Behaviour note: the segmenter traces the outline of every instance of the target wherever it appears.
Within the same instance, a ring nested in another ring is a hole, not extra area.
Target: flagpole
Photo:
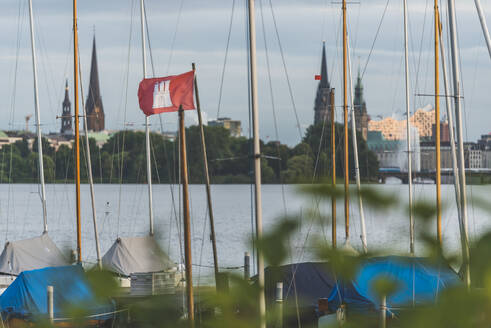
[[[187,159],[185,135],[184,112],[181,105],[179,109],[179,137],[181,153],[181,177],[182,185],[183,207],[184,231],[185,260],[186,278],[187,307],[188,313],[188,319],[191,327],[194,327],[194,304],[193,293],[192,270],[191,238],[190,221],[190,214],[188,190],[188,180]]]
[[[200,130],[201,142],[201,146],[203,155],[204,169],[205,182],[207,198],[207,203],[209,216],[210,226],[210,239],[211,237],[213,255],[215,276],[215,284],[219,283],[218,282],[218,276],[219,272],[217,251],[215,234],[214,219],[211,196],[210,179],[209,174],[207,154],[203,125],[200,104],[197,79],[195,73],[194,83],[194,88],[196,101],[196,105],[197,111]],[[195,63],[192,63],[192,68],[194,72],[196,71]]]
[[[151,155],[150,150],[150,140],[149,117],[145,115],[145,134],[146,156],[147,183],[148,187],[149,214],[149,225],[150,223],[149,232],[150,236],[153,236],[154,232],[153,202],[152,187]],[[147,78],[146,60],[145,29],[145,15],[144,0],[140,0],[141,26],[142,55],[143,73],[143,79]]]

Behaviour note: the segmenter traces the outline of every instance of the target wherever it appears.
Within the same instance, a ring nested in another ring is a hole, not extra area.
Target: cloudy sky
[[[340,6],[328,0],[271,0],[284,58],[283,64],[269,0],[256,0],[261,138],[268,140],[277,140],[272,102],[273,96],[280,141],[290,144],[297,143],[305,129],[313,120],[313,105],[317,83],[313,78],[319,72],[322,41],[326,41],[330,80],[337,90],[336,103],[341,106],[341,79]],[[177,74],[189,70],[192,62],[197,64],[202,108],[208,119],[225,116],[243,121],[244,134],[248,134],[247,59],[244,0],[146,0],[150,39],[155,75]],[[107,129],[141,129],[144,118],[138,108],[136,92],[142,76],[139,5],[137,0],[80,0],[79,5],[79,31],[82,71],[86,97],[92,41],[95,32],[97,44],[100,80]],[[375,119],[384,116],[402,117],[404,102],[402,1],[390,0],[371,57],[367,61],[387,0],[361,0],[359,4],[350,5],[348,14],[354,73],[362,69],[368,113]],[[65,79],[72,85],[72,1],[50,0],[33,0],[39,68],[41,119],[44,132],[59,131],[60,123],[55,117],[61,113]],[[0,7],[0,129],[23,129],[25,115],[34,113],[27,0],[2,0]],[[473,1],[457,1],[457,7],[465,108],[465,129],[468,140],[475,140],[481,135],[491,131],[490,96],[491,61],[486,49]],[[433,44],[432,0],[412,0],[409,5],[411,93],[433,94]],[[162,115],[165,131],[176,130],[176,113]],[[412,109],[434,102],[430,98],[412,96]],[[491,2],[483,1],[484,10],[491,25]],[[266,53],[269,57],[273,93],[269,89]],[[230,23],[231,29],[227,61],[224,71],[225,52]],[[152,129],[160,130],[159,117],[152,117]],[[442,1],[442,15],[446,29],[446,1]],[[220,86],[223,69],[224,75],[219,113]],[[298,132],[294,107],[302,129]],[[291,86],[291,98],[285,72],[285,66]],[[153,74],[148,56],[149,74]],[[189,123],[196,119],[189,113]],[[29,129],[34,130],[33,119]]]

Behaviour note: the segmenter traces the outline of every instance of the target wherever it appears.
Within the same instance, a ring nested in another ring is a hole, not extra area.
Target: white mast
[[[408,178],[409,200],[409,208],[410,230],[410,253],[414,256],[414,222],[412,205],[413,201],[412,186],[412,161],[411,142],[410,119],[410,103],[409,99],[410,95],[409,86],[409,74],[408,51],[408,31],[407,26],[408,22],[407,13],[407,0],[403,0],[404,14],[404,37],[405,59],[405,75],[406,109],[407,121],[406,119],[407,138],[408,170]]]
[[[146,162],[148,191],[149,205],[149,216],[150,226],[149,233],[152,237],[154,233],[153,210],[152,180],[151,164],[150,141],[149,118],[147,115],[145,118],[145,129],[146,151]],[[141,24],[142,53],[143,73],[143,78],[147,78],[146,61],[146,47],[145,42],[146,38],[145,29],[145,15],[144,0],[140,0]]]
[[[43,213],[43,222],[44,224],[43,233],[47,233],[48,229],[47,222],[46,195],[45,191],[44,170],[43,160],[42,137],[40,121],[39,97],[38,94],[37,67],[36,52],[34,31],[34,27],[32,5],[32,0],[29,0],[30,31],[31,42],[33,71],[34,89],[35,114],[36,124],[37,137],[39,169],[39,175],[41,190],[41,198]]]
[[[259,119],[258,110],[257,87],[256,49],[255,17],[254,0],[248,0],[249,35],[250,65],[250,75],[252,114],[253,132],[254,154],[255,191],[255,208],[256,230],[256,237],[259,241],[262,237],[262,214],[261,191],[261,156],[259,132]],[[265,277],[264,276],[264,261],[262,251],[258,250],[257,260],[258,280],[260,290],[259,301],[260,328],[266,328],[266,312],[264,288]]]
[[[354,158],[355,172],[358,196],[358,201],[360,217],[361,233],[361,237],[362,245],[364,253],[367,253],[368,250],[367,245],[366,232],[365,219],[363,205],[363,201],[361,195],[361,189],[360,174],[358,154],[357,138],[356,123],[354,103],[353,94],[353,81],[352,77],[350,48],[349,39],[349,35],[347,38],[347,44],[348,52],[347,50],[348,66],[349,77],[350,85],[350,98],[352,130],[352,138]]]
[[[491,57],[491,40],[486,22],[486,21],[483,10],[481,6],[480,0],[475,0],[474,3],[475,1],[476,10],[477,10],[481,25],[483,33],[487,46],[490,57]]]
[[[455,110],[458,146],[459,153],[458,158],[460,186],[461,220],[460,225],[463,260],[465,269],[465,281],[468,287],[470,285],[469,251],[467,227],[467,208],[466,185],[465,167],[463,141],[462,117],[461,110],[461,87],[459,67],[459,55],[456,26],[455,4],[453,0],[448,0],[449,24],[449,28],[451,44],[452,61]]]
[[[83,98],[83,92],[82,83],[81,86],[82,101],[82,105],[84,125],[84,130],[86,146],[86,150],[87,156],[86,158],[88,170],[88,174],[90,190],[92,210],[93,222],[95,241],[97,261],[97,265],[99,269],[102,269],[102,264],[101,260],[100,247],[98,232],[97,218],[95,202],[95,193],[93,179],[90,148],[88,132],[87,115],[85,105]],[[78,70],[81,72],[81,69]]]
[[[450,100],[450,94],[447,75],[447,71],[445,53],[443,38],[440,37],[440,47],[442,68],[443,74],[443,78],[445,93],[445,100],[447,112],[449,131],[449,135],[451,150],[452,162],[452,166],[454,178],[454,185],[456,201],[458,212],[459,223],[461,220],[460,189],[460,182],[458,173],[457,160],[455,141],[454,130],[454,122],[451,103]],[[442,35],[440,27],[440,36]]]

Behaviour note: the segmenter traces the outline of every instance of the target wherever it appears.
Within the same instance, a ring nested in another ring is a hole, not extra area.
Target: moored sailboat
[[[34,31],[34,22],[33,15],[32,0],[29,0],[29,16],[33,74],[34,96],[38,157],[39,180],[40,188],[40,194],[43,216],[43,232],[41,236],[15,241],[7,241],[0,257],[0,273],[3,279],[1,284],[5,287],[13,280],[11,276],[17,276],[23,271],[55,266],[61,266],[69,264],[67,260],[49,236],[48,233],[48,218],[46,204],[46,196],[44,176],[42,137],[40,118],[40,110],[38,90],[37,65],[36,49]]]

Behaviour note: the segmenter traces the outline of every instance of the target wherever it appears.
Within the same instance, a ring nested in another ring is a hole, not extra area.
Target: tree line
[[[273,141],[265,143],[261,140],[262,161],[262,179],[264,183],[306,183],[328,179],[332,171],[331,153],[330,128],[319,125],[313,125],[308,128],[302,141],[293,147]],[[126,130],[115,133],[100,149],[94,139],[89,139],[91,153],[93,177],[96,183],[146,183],[145,133],[136,131]],[[252,141],[245,137],[232,137],[227,129],[220,127],[210,127],[204,126],[210,175],[212,183],[250,183],[253,175],[252,150]],[[39,174],[38,169],[37,139],[31,149],[26,138],[13,144],[4,145],[0,151],[0,183],[37,183]],[[178,140],[171,140],[156,133],[151,133],[152,177],[154,183],[175,183],[179,181],[179,157]],[[57,151],[43,138],[43,159],[46,183],[70,183],[74,181],[74,149],[62,144]],[[204,183],[203,164],[199,126],[186,127],[186,137],[189,177],[191,183]],[[375,154],[369,150],[363,138],[358,137],[358,144],[360,173],[362,180],[374,180],[378,171],[378,162]],[[336,175],[342,178],[344,174],[343,138],[342,125],[337,125],[336,130]],[[81,181],[87,182],[87,169],[84,139],[81,137]],[[351,133],[349,133],[350,179],[354,179],[353,153],[351,142]]]

